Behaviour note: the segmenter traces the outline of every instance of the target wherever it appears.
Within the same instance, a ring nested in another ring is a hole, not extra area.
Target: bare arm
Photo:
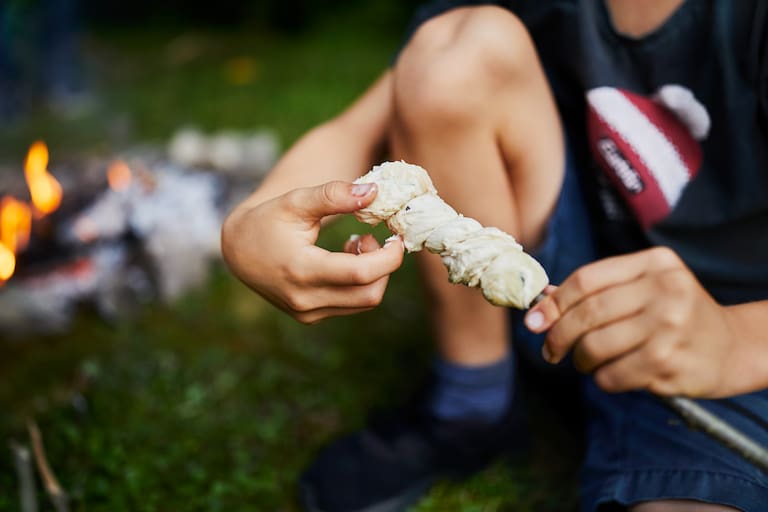
[[[385,148],[387,130],[392,109],[391,100],[392,76],[388,70],[360,97],[340,115],[314,128],[297,141],[284,155],[261,185],[239,208],[249,208],[297,188],[314,186],[334,180],[351,181],[367,171]]]
[[[768,300],[725,307],[728,313],[733,335],[736,342],[729,359],[732,377],[732,386],[739,391],[754,391],[768,388],[768,333]]]

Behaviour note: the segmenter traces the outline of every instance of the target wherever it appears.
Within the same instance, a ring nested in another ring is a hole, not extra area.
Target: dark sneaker
[[[467,421],[442,421],[427,413],[422,401],[418,401],[409,408],[373,419],[364,430],[342,437],[325,448],[301,477],[299,487],[300,498],[305,509],[311,512],[387,512],[401,511],[418,500],[439,478],[464,478],[481,469],[497,457],[521,451],[528,444],[517,402],[501,420],[492,424]]]

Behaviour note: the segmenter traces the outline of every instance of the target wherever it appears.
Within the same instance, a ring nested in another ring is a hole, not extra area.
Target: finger
[[[609,392],[624,392],[633,390],[646,389],[656,393],[669,394],[674,390],[665,390],[663,384],[668,381],[674,373],[675,362],[671,357],[673,353],[672,345],[668,343],[668,339],[659,337],[641,344],[638,348],[619,358],[597,369],[594,375],[598,386]]]
[[[550,284],[541,292],[544,298],[540,299],[526,314],[524,318],[524,323],[529,330],[536,333],[544,332],[545,316],[550,324],[560,316],[555,302],[548,297],[556,291],[558,287]]]
[[[302,219],[314,222],[330,215],[353,212],[370,204],[376,196],[377,188],[375,183],[361,184],[356,184],[339,181],[335,181],[312,187],[297,189],[287,193],[285,197],[292,209]]]
[[[639,347],[648,338],[648,326],[649,319],[647,313],[643,313],[615,322],[590,332],[583,337],[574,347],[573,351],[575,367],[585,373],[591,373],[597,368]]]
[[[361,253],[365,253],[372,252],[378,250],[381,246],[374,236],[370,234],[366,234],[360,238],[360,249]]]
[[[361,239],[360,235],[356,234],[352,234],[344,244],[343,251],[350,254],[361,254]]]
[[[338,308],[328,307],[326,308],[322,308],[309,312],[293,315],[297,320],[305,324],[315,324],[326,319],[339,316],[346,316],[360,313],[370,311],[373,307],[361,308]]]
[[[404,247],[403,242],[399,237],[387,242],[382,248],[369,252],[364,252],[360,254],[334,253],[315,246],[309,246],[303,249],[308,253],[302,266],[304,275],[302,280],[306,286],[325,286],[366,285],[392,273],[402,264]]]
[[[551,296],[551,293],[545,293],[545,298],[541,300],[532,308],[527,312],[524,318],[524,323],[529,330],[535,333],[540,333],[545,331],[560,318],[561,314],[557,304]]]
[[[564,313],[587,296],[606,288],[634,280],[648,272],[663,271],[678,267],[683,264],[678,256],[670,249],[663,247],[658,247],[626,255],[608,258],[583,266],[568,277],[548,298],[543,300],[532,309],[529,315],[538,312],[542,315],[532,315],[540,322],[534,322],[534,327],[530,328],[535,332],[542,332],[548,329]]]
[[[380,304],[388,283],[389,276],[385,276],[374,282],[367,285],[357,286],[335,286],[313,287],[311,292],[304,290],[298,291],[292,296],[287,298],[286,303],[287,309],[292,313],[306,313],[323,308],[367,308],[374,307]]]
[[[373,235],[369,234],[366,234],[362,236],[354,234],[345,242],[344,248],[344,252],[352,254],[360,254],[364,252],[372,252],[382,247],[381,246]]]
[[[638,313],[652,302],[653,282],[647,279],[638,279],[631,282],[608,288],[588,296],[563,313],[559,319],[550,329],[545,342],[546,349],[551,363],[555,364],[560,361],[579,339],[593,330]]]
[[[304,323],[312,324],[331,317],[351,315],[372,310],[381,303],[388,280],[387,276],[370,285],[354,287],[340,287],[325,291],[330,292],[326,304],[315,309],[299,313],[293,315],[296,319]]]

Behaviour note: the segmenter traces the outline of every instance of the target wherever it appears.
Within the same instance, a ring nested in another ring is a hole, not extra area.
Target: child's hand
[[[702,397],[716,397],[732,394],[738,371],[734,363],[738,340],[730,323],[728,309],[717,304],[676,254],[668,248],[654,248],[645,251],[603,260],[585,266],[573,273],[567,280],[527,314],[526,323],[535,333],[549,329],[542,353],[547,361],[557,363],[572,349],[576,367],[585,372],[593,372],[598,385],[606,391],[615,392],[644,389],[663,395],[681,394]]]
[[[403,243],[398,239],[380,248],[371,246],[371,237],[367,237],[359,254],[330,252],[315,246],[323,217],[335,214],[352,212],[370,204],[376,196],[375,185],[356,185],[337,181],[310,188],[297,189],[254,207],[241,206],[229,216],[222,231],[222,250],[225,260],[231,269],[242,281],[275,305],[303,323],[314,323],[328,317],[351,314],[371,309],[381,302],[390,274],[401,265],[403,256]]]

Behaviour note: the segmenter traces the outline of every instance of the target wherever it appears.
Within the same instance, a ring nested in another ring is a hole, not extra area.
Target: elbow
[[[220,250],[223,260],[232,273],[237,275],[236,260],[235,256],[237,252],[236,248],[238,236],[237,235],[238,225],[240,224],[242,215],[242,205],[239,205],[227,215],[222,224],[220,236]]]

